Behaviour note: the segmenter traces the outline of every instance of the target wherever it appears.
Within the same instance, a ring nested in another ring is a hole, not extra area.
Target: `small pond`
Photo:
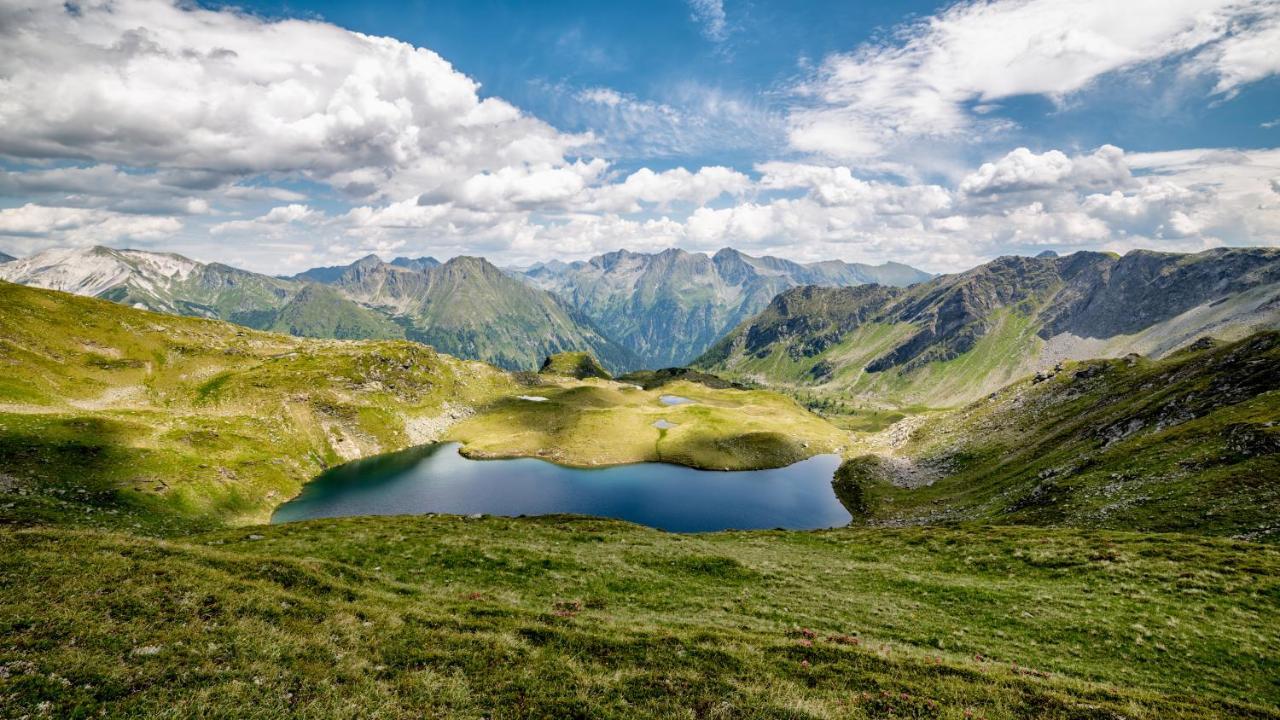
[[[832,491],[831,480],[840,461],[837,455],[819,455],[784,468],[752,471],[716,472],[659,463],[644,463],[596,469],[571,468],[536,459],[472,460],[460,456],[457,443],[430,445],[350,463],[327,471],[306,485],[299,496],[278,508],[271,521],[277,523],[324,517],[436,513],[501,515],[508,516],[571,513],[610,517],[676,532],[777,528],[808,529],[842,526],[851,518]]]
[[[668,394],[664,394],[659,397],[661,403],[669,406],[691,403],[694,401],[686,397]]]

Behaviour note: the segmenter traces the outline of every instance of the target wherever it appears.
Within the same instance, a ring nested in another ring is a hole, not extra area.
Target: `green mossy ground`
[[[448,438],[464,443],[463,454],[473,457],[537,456],[572,466],[595,466],[648,461],[668,462],[709,469],[754,469],[787,465],[819,453],[838,452],[847,441],[847,435],[780,394],[761,390],[714,389],[698,382],[676,381],[651,391],[618,382],[595,381],[548,384],[528,389],[527,397],[542,397],[545,402],[510,396],[490,404],[480,414],[449,429]],[[673,394],[693,402],[666,406],[660,398]],[[671,427],[654,426],[665,419]]]
[[[1158,361],[1137,358],[1066,363],[1059,372],[1037,382],[1030,377],[955,412],[932,415],[892,454],[916,467],[929,485],[905,488],[880,452],[848,461],[842,491],[863,498],[859,521],[872,524],[928,523],[959,520],[1210,533],[1276,541],[1280,532],[1280,333],[1267,331],[1236,342],[1184,350]]]
[[[350,518],[235,530],[163,542],[124,535],[50,529],[3,532],[0,544],[0,717],[401,718],[964,718],[1183,719],[1280,717],[1279,550],[1258,545],[1193,537],[992,527],[727,533],[684,537],[611,521],[554,517],[532,519]]]
[[[589,352],[565,352],[551,355],[546,358],[539,371],[542,374],[580,379],[595,378],[610,380],[610,375]]]

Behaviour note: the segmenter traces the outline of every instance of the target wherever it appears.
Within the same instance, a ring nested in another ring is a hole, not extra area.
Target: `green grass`
[[[850,437],[789,398],[765,390],[720,388],[663,375],[648,391],[612,381],[518,377],[409,343],[315,341],[247,331],[220,323],[155,315],[97,301],[0,283],[0,551],[0,718],[422,718],[1040,718],[1082,720],[1280,717],[1280,549],[1269,544],[1190,535],[1029,526],[1088,524],[1097,481],[1132,490],[1108,515],[1116,525],[1233,534],[1275,517],[1277,335],[1152,363],[1103,362],[1104,371],[1077,379],[1075,365],[1049,382],[1014,387],[956,413],[933,416],[901,451],[958,472],[922,490],[901,491],[842,467],[841,495],[865,520],[888,524],[964,519],[1026,523],[1024,527],[970,524],[675,535],[614,521],[556,516],[538,518],[378,517],[252,527],[325,466],[417,442],[443,418],[479,411],[446,431],[477,455],[528,454],[577,465],[657,459],[707,467],[760,467],[834,449]],[[906,411],[863,406],[841,421],[876,429]],[[1136,419],[1145,427],[1100,450],[1097,433]],[[691,404],[662,406],[661,394],[688,396]],[[1163,426],[1171,408],[1192,418]]]
[[[0,384],[0,473],[14,491],[0,518],[9,522],[50,522],[171,532],[266,520],[272,510],[323,469],[355,457],[400,449],[424,440],[413,423],[445,414],[447,408],[482,404],[520,387],[510,375],[479,363],[463,362],[408,342],[348,342],[300,339],[245,330],[225,323],[149,313],[93,299],[0,283],[0,359],[10,381]]]
[[[562,517],[528,519],[350,518],[229,531],[171,541],[67,530],[0,531],[0,717],[378,717],[543,718],[547,717],[908,718],[1279,718],[1280,552],[1273,548],[1201,538],[1007,528],[953,528],[673,535],[616,522]]]
[[[546,358],[539,371],[542,374],[580,379],[593,378],[610,379],[610,375],[589,352],[564,352],[551,355]]]
[[[1065,364],[1063,371],[1037,385],[1028,378],[960,411],[932,416],[898,452],[937,477],[931,485],[914,489],[897,488],[877,456],[854,460],[866,507],[858,519],[868,523],[928,523],[943,520],[975,520],[1238,535],[1274,541],[1280,538],[1280,333],[1272,332],[1200,350],[1185,350],[1159,361],[1104,360]]]
[[[474,457],[539,457],[572,466],[592,466],[651,461],[669,462],[709,469],[751,469],[784,466],[819,453],[839,451],[848,439],[842,431],[802,408],[791,399],[771,391],[712,388],[702,383],[678,380],[647,391],[628,384],[594,380],[586,382],[568,381],[529,388],[528,396],[548,398],[543,403],[509,396],[487,405],[481,413],[449,429],[447,438],[463,442],[462,454]],[[678,405],[663,405],[662,395],[678,395],[694,402]],[[675,426],[661,430],[653,425],[664,418]]]

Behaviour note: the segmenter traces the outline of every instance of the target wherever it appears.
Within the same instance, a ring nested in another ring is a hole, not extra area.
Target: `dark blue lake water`
[[[784,468],[733,472],[702,471],[675,465],[647,463],[592,469],[569,468],[536,459],[470,460],[459,455],[456,442],[422,447],[358,461],[326,471],[304,487],[300,495],[277,509],[272,523],[340,516],[440,513],[502,515],[506,516],[572,513],[616,518],[676,532],[774,528],[809,529],[842,526],[851,519],[829,484],[840,460],[834,455],[817,456]]]

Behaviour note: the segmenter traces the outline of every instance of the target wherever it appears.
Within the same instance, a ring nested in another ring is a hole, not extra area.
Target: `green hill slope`
[[[15,491],[0,517],[27,522],[65,520],[112,527],[265,522],[272,508],[295,494],[302,484],[324,468],[351,458],[403,448],[437,436],[464,409],[516,389],[509,375],[488,366],[448,357],[411,342],[358,343],[302,339],[247,330],[225,323],[149,313],[74,295],[0,283],[0,408],[0,474]]]
[[[568,377],[579,379],[591,378],[610,379],[610,375],[605,371],[590,353],[582,352],[565,352],[547,356],[539,370],[540,374]]]
[[[1067,359],[1120,356],[1132,352],[1161,356],[1206,334],[1234,340],[1257,331],[1280,327],[1280,251],[1268,248],[1236,248],[1189,255],[1135,251],[1123,256],[1082,252],[1063,257],[1004,257],[960,274],[944,276],[909,287],[799,288],[779,294],[762,313],[742,324],[698,359],[695,366],[732,379],[748,379],[867,407],[953,407],[972,401],[1014,380]]]
[[[1157,362],[1136,357],[1065,364],[1061,370],[1026,379],[960,410],[926,420],[908,434],[895,427],[887,444],[871,437],[864,447],[877,452],[849,461],[840,473],[842,490],[859,521],[874,524],[931,523],[960,520],[1203,532],[1280,541],[1280,336],[1268,331],[1228,345],[1203,341]]]
[[[275,316],[271,324],[267,329],[296,336],[341,339],[387,339],[404,337],[404,330],[385,315],[366,308],[346,298],[333,288],[316,284],[309,284],[296,294]]]

